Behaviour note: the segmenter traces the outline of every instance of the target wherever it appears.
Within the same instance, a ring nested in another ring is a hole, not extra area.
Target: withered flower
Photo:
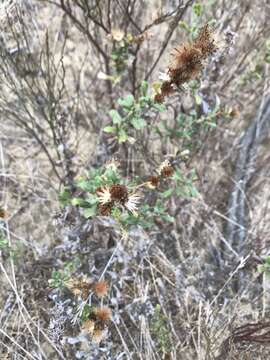
[[[113,206],[113,202],[108,202],[110,203],[106,203],[104,204],[100,203],[98,206],[98,208],[100,215],[104,216],[108,216],[111,215],[112,210]]]
[[[165,99],[165,96],[161,93],[157,93],[159,94],[156,94],[154,98],[155,102],[159,103],[163,103]]]
[[[113,40],[119,42],[123,40],[125,35],[124,31],[120,29],[116,28],[114,29],[112,29],[111,34],[110,34]]]
[[[161,176],[165,177],[169,177],[173,175],[174,171],[174,169],[168,160],[165,160],[160,166],[158,170],[158,172]]]
[[[97,189],[98,200],[99,200],[98,208],[101,215],[106,216],[110,215],[112,211],[113,206],[118,203],[123,206],[135,216],[137,216],[137,208],[140,197],[137,193],[129,193],[128,188],[124,185],[118,184],[114,184],[114,185],[102,187]]]
[[[98,344],[99,343],[105,338],[105,331],[101,329],[95,329],[92,336],[92,340],[96,343]]]
[[[0,218],[5,219],[7,218],[7,213],[5,209],[1,207],[0,208]]]
[[[133,193],[128,196],[128,200],[127,201],[124,205],[127,210],[131,212],[134,216],[138,216],[137,209],[138,211],[138,205],[141,198],[138,194],[139,193]]]
[[[115,184],[110,187],[110,192],[111,198],[113,201],[117,201],[121,203],[123,203],[127,201],[128,195],[128,191],[126,186],[125,185]]]
[[[240,111],[239,109],[235,107],[235,108],[230,109],[228,114],[230,114],[228,115],[232,118],[236,118],[240,116]]]
[[[65,282],[65,286],[76,296],[79,296],[83,298],[83,299],[87,298],[88,295],[91,287],[90,283],[84,280],[76,279],[69,279],[69,280]]]
[[[207,57],[211,55],[216,51],[217,47],[213,38],[212,37],[212,32],[209,25],[205,25],[200,31],[196,40],[191,43],[185,43],[175,48],[171,55],[171,59],[168,70],[169,79],[163,82],[159,93],[155,95],[155,101],[160,103],[164,101],[165,97],[171,94],[175,89],[180,87],[185,83],[198,76],[201,72],[203,68],[203,62]]]
[[[106,281],[102,280],[98,282],[94,284],[93,283],[92,289],[95,294],[96,295],[101,298],[107,295],[108,291],[108,285]]]
[[[104,186],[97,189],[96,192],[98,197],[99,203],[103,205],[108,203],[111,202],[112,198],[111,197],[110,188],[108,186]]]
[[[107,323],[110,320],[111,316],[111,310],[107,307],[103,307],[99,308],[96,308],[95,311],[95,315],[98,321],[99,321],[103,324]]]
[[[84,322],[83,322],[82,326],[82,330],[83,330],[90,334],[91,335],[93,335],[95,328],[95,322],[92,320],[89,319]]]
[[[173,86],[171,81],[164,81],[162,85],[161,86],[161,94],[162,92],[163,96],[167,96],[171,94],[173,92],[174,92]]]
[[[178,87],[184,83],[196,77],[201,71],[203,67],[201,60],[202,60],[202,54],[200,49],[196,48],[192,45],[187,43],[180,46],[174,49],[172,56],[171,63],[169,67],[168,72],[171,78],[171,82],[178,86]]]
[[[153,189],[157,187],[158,185],[160,180],[159,176],[151,176],[148,180],[148,184],[147,182],[148,187]]]
[[[213,54],[217,49],[217,47],[214,40],[212,36],[213,31],[207,23],[200,31],[198,36],[194,43],[194,46],[200,50],[202,55],[202,58],[205,59],[209,56]]]

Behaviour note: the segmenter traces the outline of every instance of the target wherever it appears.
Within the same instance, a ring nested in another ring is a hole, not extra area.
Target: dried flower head
[[[0,218],[5,219],[7,218],[7,213],[5,209],[1,207],[0,208]]]
[[[95,329],[93,333],[92,338],[93,342],[97,343],[97,344],[101,342],[105,337],[106,333],[104,330],[99,329]]]
[[[217,49],[217,45],[216,47],[215,41],[212,37],[213,31],[207,23],[200,31],[198,36],[194,43],[194,47],[198,48],[201,52],[203,60],[204,59],[205,59],[210,55],[212,55]]]
[[[169,177],[173,175],[174,171],[174,169],[168,160],[165,160],[160,166],[158,170],[158,172],[161,176],[165,177]]]
[[[231,108],[229,111],[228,115],[232,118],[236,118],[240,116],[240,111],[236,106],[235,108]]]
[[[138,211],[138,205],[141,198],[141,196],[137,193],[133,193],[128,196],[128,200],[127,201],[124,205],[127,210],[131,212],[134,216],[138,216],[137,209]]]
[[[163,95],[164,96],[166,97],[167,96],[174,92],[173,85],[171,81],[164,81],[162,85],[161,86],[161,91]]]
[[[153,189],[157,187],[158,185],[160,180],[159,176],[151,176],[148,180],[148,184],[147,182],[148,187]]]
[[[124,38],[125,34],[123,30],[115,28],[116,29],[112,29],[111,34],[110,34],[113,40],[117,41],[118,42],[122,41]]]
[[[111,318],[111,310],[107,307],[102,307],[100,308],[96,308],[95,311],[95,315],[98,321],[102,323],[103,324],[107,323]]]
[[[99,188],[96,191],[98,197],[99,203],[103,205],[111,202],[112,199],[110,190],[111,189],[107,186]]]
[[[208,25],[205,25],[200,31],[198,36],[193,43],[185,43],[175,48],[171,55],[171,59],[168,71],[169,79],[166,79],[161,86],[159,93],[155,95],[155,101],[160,103],[164,101],[165,97],[174,92],[175,88],[180,88],[183,84],[196,77],[200,74],[203,68],[203,62],[207,57],[215,52],[217,48],[214,40],[212,37],[212,31]]]
[[[87,332],[88,334],[93,335],[95,328],[95,323],[94,321],[89,319],[90,320],[86,320],[82,325],[82,330]]]
[[[93,292],[99,297],[103,297],[107,295],[108,291],[108,285],[106,281],[101,280],[93,285],[92,288]]]
[[[110,203],[100,204],[99,203],[98,208],[100,215],[104,216],[108,216],[111,215],[112,210],[113,206],[113,202],[108,202]]]
[[[83,298],[87,298],[88,295],[91,287],[90,283],[84,280],[74,279],[69,279],[69,280],[65,282],[65,286],[76,296],[80,296]]]
[[[171,78],[172,82],[178,86],[191,79],[192,79],[198,75],[202,69],[203,66],[201,61],[202,59],[202,54],[199,48],[194,47],[194,45],[186,43],[182,45],[175,48],[171,56],[171,61],[168,72]]]
[[[110,187],[110,194],[111,198],[113,201],[117,201],[121,203],[125,203],[127,201],[128,195],[128,191],[126,186],[125,185],[115,184]]]
[[[159,103],[163,103],[165,99],[165,96],[161,93],[159,93],[155,95],[154,100],[155,102]]]

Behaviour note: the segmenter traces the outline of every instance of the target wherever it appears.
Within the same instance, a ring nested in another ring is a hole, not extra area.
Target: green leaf
[[[77,182],[77,187],[87,192],[91,192],[93,190],[93,186],[90,181],[84,179]]]
[[[59,194],[58,198],[61,206],[63,207],[69,204],[70,204],[71,197],[71,193],[70,193],[69,189],[65,189]]]
[[[110,115],[114,124],[118,124],[118,125],[122,123],[123,119],[122,118],[118,112],[117,110],[113,109],[109,111],[109,115]]]
[[[173,223],[175,220],[175,218],[170,215],[167,214],[167,215],[162,216],[162,217],[164,220],[165,221]]]
[[[81,314],[81,319],[83,322],[89,319],[89,317],[93,311],[91,306],[87,304],[86,304],[83,309],[82,313]]]
[[[116,208],[113,208],[112,213],[112,217],[116,219],[117,220],[119,220],[121,217],[121,213],[120,209]]]
[[[104,127],[103,131],[107,133],[116,133],[117,129],[116,127],[111,126],[108,126]]]
[[[140,89],[141,94],[146,97],[147,95],[148,87],[148,83],[147,81],[143,81],[141,84]]]
[[[123,98],[118,100],[118,104],[123,107],[127,108],[131,108],[133,106],[134,102],[134,98],[132,94],[127,95],[125,98]]]
[[[195,3],[192,8],[193,8],[193,11],[195,15],[199,17],[200,15],[201,17],[203,7],[201,3]]]
[[[0,249],[4,249],[8,247],[8,240],[4,238],[0,238]]]
[[[195,101],[196,105],[201,105],[202,103],[202,99],[197,93],[195,96]]]
[[[190,196],[192,197],[196,197],[200,194],[199,193],[195,186],[191,186],[190,191]]]
[[[120,131],[118,137],[118,142],[121,143],[122,143],[128,140],[128,134],[124,131],[126,130],[120,129]]]
[[[135,129],[139,130],[144,128],[147,124],[145,120],[142,118],[136,118],[136,117],[132,119],[131,122],[131,123]]]
[[[78,198],[76,197],[71,200],[71,204],[74,206],[82,206],[86,204],[86,203],[85,199],[81,198]]]
[[[162,112],[166,110],[166,108],[164,104],[160,104],[156,103],[152,105],[154,106],[153,107],[160,112]]]
[[[263,273],[265,270],[265,266],[261,264],[257,266],[257,270],[259,273]]]
[[[84,209],[83,213],[84,217],[88,218],[92,217],[96,215],[96,206],[95,206],[88,208]]]
[[[191,30],[188,24],[184,21],[180,21],[179,24],[180,27],[185,30],[189,33],[191,32]]]
[[[98,203],[98,197],[96,195],[90,194],[89,195],[87,199],[85,199],[85,204],[87,204],[87,206],[92,205],[90,206],[95,205]]]

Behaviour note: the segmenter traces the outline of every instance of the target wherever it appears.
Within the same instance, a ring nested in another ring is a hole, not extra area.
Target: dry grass
[[[0,156],[1,206],[6,209],[9,217],[0,223],[8,243],[5,248],[0,248],[0,346],[1,360],[107,359],[174,360],[268,359],[270,355],[267,345],[249,341],[232,341],[232,336],[241,325],[263,322],[269,318],[269,278],[257,272],[257,265],[269,252],[269,135],[259,144],[256,171],[247,186],[244,196],[247,210],[247,235],[241,251],[228,242],[224,231],[228,218],[228,198],[235,182],[234,172],[241,136],[254,119],[265,89],[269,91],[267,65],[263,61],[265,42],[270,36],[269,18],[270,10],[267,1],[228,1],[217,0],[215,6],[207,8],[203,23],[211,18],[216,20],[216,36],[221,38],[227,24],[237,35],[232,56],[227,56],[214,66],[211,62],[202,75],[201,88],[209,104],[220,100],[222,105],[241,110],[239,116],[227,122],[221,122],[203,138],[202,144],[192,155],[186,165],[180,165],[184,171],[195,167],[200,177],[196,183],[200,196],[188,200],[175,196],[166,203],[174,223],[163,223],[159,218],[151,231],[135,226],[125,239],[108,219],[99,218],[86,222],[77,219],[70,208],[65,211],[64,221],[59,220],[58,194],[67,177],[64,161],[59,155],[48,123],[44,123],[37,97],[27,98],[27,109],[8,89],[11,79],[21,79],[20,74],[10,73],[10,77],[1,77],[0,106],[2,110],[0,130]],[[59,105],[68,124],[67,147],[72,153],[72,179],[80,176],[94,164],[100,166],[106,161],[106,151],[114,146],[102,133],[102,129],[107,123],[111,96],[116,99],[134,89],[147,73],[151,82],[157,80],[159,70],[167,66],[170,50],[187,37],[182,27],[176,27],[156,68],[150,73],[151,67],[168,37],[174,13],[159,24],[160,11],[170,12],[174,5],[168,1],[148,1],[140,14],[141,1],[136,1],[134,19],[142,28],[157,21],[149,30],[153,34],[134,55],[137,59],[137,84],[132,83],[132,65],[119,82],[113,85],[113,94],[108,94],[107,81],[98,79],[98,74],[104,70],[102,57],[84,34],[60,8],[47,1],[26,1],[24,5],[24,21],[33,39],[28,48],[36,55],[44,52],[47,32],[52,56],[57,65],[62,55],[65,68],[65,88]],[[103,302],[112,308],[112,320],[108,326],[108,336],[100,344],[94,343],[80,333],[78,326],[70,326],[68,311],[60,303],[68,300],[67,293],[60,297],[58,292],[50,289],[48,284],[53,268],[59,269],[77,256],[80,262],[79,273],[98,279],[109,278],[109,297]],[[153,145],[148,152],[134,146],[128,151],[124,146],[113,153],[120,161],[123,171],[133,170],[138,175],[150,173],[149,169],[165,155],[176,154],[181,144],[175,139],[156,140],[153,136]],[[29,125],[33,116],[48,136],[41,137],[55,163],[61,179],[57,175],[41,146],[20,123],[20,119],[26,119]],[[170,116],[174,111],[189,111],[189,94],[181,94],[172,98],[166,121],[173,123]],[[11,24],[3,26],[1,40],[10,49],[15,48]],[[106,35],[95,24],[88,26],[108,52],[111,45]],[[114,28],[121,28],[123,0],[111,16]],[[262,65],[261,78],[249,81],[244,79],[257,64]],[[191,3],[181,21],[192,22]],[[41,82],[38,74],[22,77],[23,81]],[[46,84],[42,82],[41,90],[47,98]],[[139,32],[131,21],[129,31]],[[145,144],[152,136],[144,133]],[[14,109],[18,112],[19,118],[12,115]],[[208,7],[209,1],[203,0],[202,4]],[[19,22],[14,31],[21,30]],[[61,46],[66,39],[64,52]]]

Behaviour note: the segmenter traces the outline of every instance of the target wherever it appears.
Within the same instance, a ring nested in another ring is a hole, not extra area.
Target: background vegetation
[[[269,359],[269,227],[269,152],[270,108],[269,84],[270,42],[270,6],[267,0],[36,0],[0,0],[0,7],[0,183],[0,285],[0,360],[108,359],[174,360],[203,359]],[[173,49],[185,42],[195,42],[206,23],[212,30],[217,50],[203,61],[203,69],[162,101],[154,101],[166,77]],[[101,207],[100,190],[117,184],[128,190],[128,198],[136,191],[141,199],[135,202],[137,213],[128,209],[127,198],[116,199],[109,211]],[[159,166],[165,162],[173,171],[165,176]]]

